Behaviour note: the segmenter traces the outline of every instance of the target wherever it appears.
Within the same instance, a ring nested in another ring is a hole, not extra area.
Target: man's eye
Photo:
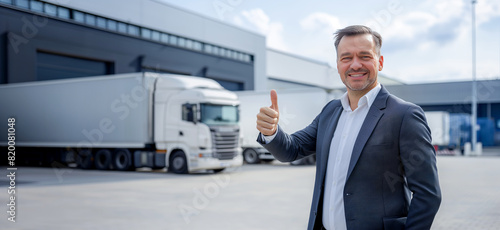
[[[351,57],[345,57],[340,60],[347,61],[348,61],[352,59]]]

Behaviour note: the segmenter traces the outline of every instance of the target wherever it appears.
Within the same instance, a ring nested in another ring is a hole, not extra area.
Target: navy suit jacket
[[[362,125],[352,153],[343,195],[347,229],[361,230],[366,229],[374,230],[379,229],[429,229],[438,210],[441,200],[441,195],[437,173],[435,152],[431,142],[431,135],[422,109],[414,104],[406,102],[388,93],[383,86],[371,107]],[[283,162],[289,162],[316,153],[316,176],[308,229],[321,229],[323,198],[326,171],[331,141],[343,108],[339,100],[333,100],[325,106],[319,115],[305,128],[290,135],[278,129],[276,137],[267,145],[259,136],[258,141],[279,160]]]

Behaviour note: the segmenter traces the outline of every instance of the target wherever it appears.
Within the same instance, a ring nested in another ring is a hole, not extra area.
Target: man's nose
[[[350,68],[356,70],[362,67],[362,64],[361,64],[359,59],[356,57],[354,59],[353,57],[353,62],[352,62],[350,67],[352,67]]]

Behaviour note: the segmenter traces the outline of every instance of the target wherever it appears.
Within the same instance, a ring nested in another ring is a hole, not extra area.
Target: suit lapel
[[[386,107],[386,102],[389,94],[388,93],[383,86],[380,91],[372,105],[366,117],[360,130],[357,138],[355,142],[351,157],[347,175],[348,180],[366,144],[367,140],[368,140],[380,119],[383,116],[385,107]]]
[[[320,150],[321,154],[321,162],[320,160],[321,165],[320,166],[324,176],[325,172],[326,174],[326,169],[328,160],[329,152],[332,138],[342,111],[343,109],[341,105],[337,106],[334,110],[329,122],[327,123],[328,125],[325,131],[325,135],[323,140],[322,149]]]

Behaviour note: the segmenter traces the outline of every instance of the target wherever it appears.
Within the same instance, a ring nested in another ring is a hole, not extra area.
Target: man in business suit
[[[378,71],[382,71],[384,58],[380,54],[382,39],[378,33],[365,26],[350,26],[336,32],[337,70],[348,91],[338,100],[334,100],[327,104],[309,126],[290,135],[282,131],[278,126],[279,114],[276,91],[271,91],[271,106],[261,108],[257,118],[257,128],[261,133],[257,140],[280,161],[289,162],[316,153],[316,176],[308,229],[356,229],[430,229],[431,225],[440,205],[441,195],[438,179],[435,154],[431,141],[431,135],[421,108],[391,95],[386,89],[377,82]]]

